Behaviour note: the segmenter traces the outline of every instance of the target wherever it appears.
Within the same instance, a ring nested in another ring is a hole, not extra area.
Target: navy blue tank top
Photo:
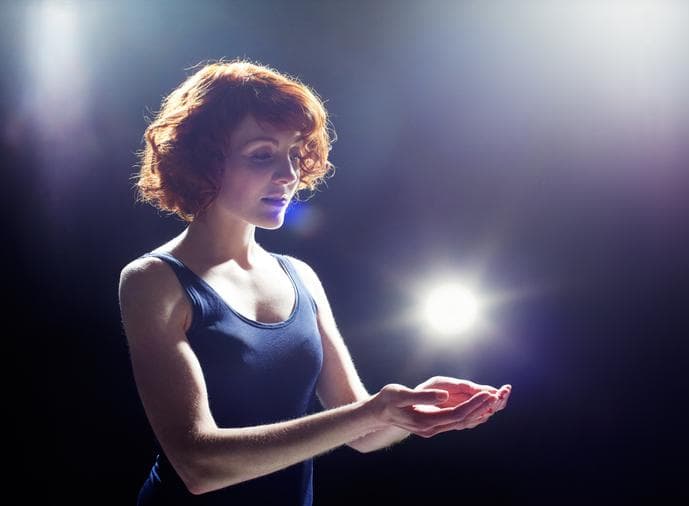
[[[296,294],[293,311],[285,321],[274,323],[261,323],[247,318],[230,307],[211,286],[170,253],[157,252],[144,255],[160,258],[170,265],[191,302],[194,317],[186,336],[200,363],[206,384],[211,412],[218,427],[229,428],[253,426],[283,421],[303,416],[317,410],[315,391],[323,360],[321,339],[317,324],[315,303],[289,260],[284,256],[272,254],[290,279]],[[158,455],[149,475],[139,494],[139,505],[263,505],[272,504],[310,506],[312,502],[312,485],[313,463],[311,459],[277,472],[219,490],[196,496],[189,493],[158,444]]]

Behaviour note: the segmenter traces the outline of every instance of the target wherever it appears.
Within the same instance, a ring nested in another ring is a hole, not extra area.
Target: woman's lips
[[[287,205],[288,201],[288,199],[283,197],[265,197],[267,198],[262,198],[261,201],[271,206],[276,207],[283,207]]]

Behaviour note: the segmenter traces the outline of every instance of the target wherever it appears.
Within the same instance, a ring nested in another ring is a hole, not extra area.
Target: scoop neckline
[[[178,258],[169,252],[162,251],[149,254],[154,255],[161,255],[170,257],[188,271],[228,309],[235,315],[243,321],[253,326],[264,328],[278,328],[286,326],[295,319],[300,303],[299,291],[295,280],[286,265],[284,260],[280,256],[271,252],[267,252],[277,260],[279,265],[286,274],[291,282],[295,297],[295,301],[291,312],[287,319],[277,322],[263,322],[249,318],[238,311],[229,304],[210,284]]]

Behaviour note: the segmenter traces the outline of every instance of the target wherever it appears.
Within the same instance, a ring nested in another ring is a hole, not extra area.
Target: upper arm
[[[303,261],[290,257],[301,278],[316,302],[318,326],[322,341],[324,357],[322,370],[318,382],[317,389],[318,395],[324,407],[330,408],[361,400],[369,396],[361,381],[346,345],[337,327],[333,313],[324,289],[318,277],[311,267]]]
[[[191,316],[191,307],[180,285],[170,268],[159,259],[149,258],[134,260],[121,271],[119,297],[122,320],[129,347],[135,382],[147,416],[154,432],[164,451],[183,479],[191,462],[194,436],[215,425],[208,404],[206,388],[199,362],[186,337],[186,329]]]

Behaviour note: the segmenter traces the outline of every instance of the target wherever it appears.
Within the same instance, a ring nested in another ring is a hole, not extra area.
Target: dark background
[[[152,436],[134,386],[117,303],[118,272],[126,263],[182,231],[183,223],[136,203],[131,181],[146,119],[200,60],[245,56],[301,78],[326,100],[338,138],[331,155],[338,172],[312,200],[294,207],[283,230],[257,233],[264,247],[304,259],[319,273],[361,375],[371,392],[392,381],[413,386],[436,373],[514,386],[509,408],[475,430],[409,440],[392,449],[362,456],[344,447],[316,459],[316,504],[390,504],[431,500],[512,504],[584,502],[598,504],[664,498],[664,505],[686,499],[686,404],[689,177],[689,6],[681,1],[518,2],[514,1],[105,2],[86,1],[0,2],[0,125],[7,255],[3,270],[9,426],[6,444],[18,448],[11,487],[91,505],[94,491],[116,504],[131,504],[153,458]],[[416,318],[417,286],[449,272],[472,279],[487,297],[486,326],[465,336],[439,342]]]

